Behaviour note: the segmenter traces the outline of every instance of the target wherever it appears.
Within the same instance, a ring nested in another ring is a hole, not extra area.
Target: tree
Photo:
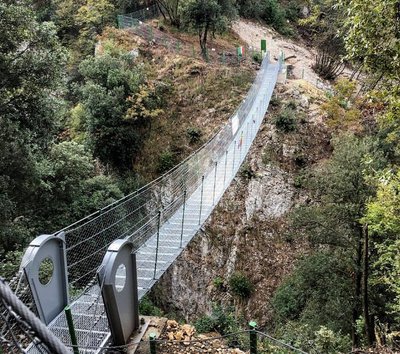
[[[36,177],[35,160],[38,154],[44,153],[51,144],[60,126],[60,115],[62,111],[61,88],[63,77],[62,71],[66,55],[57,38],[55,25],[48,23],[38,23],[28,1],[17,1],[5,0],[0,3],[0,150],[0,191],[2,206],[0,214],[0,257],[6,251],[16,249],[19,244],[24,244],[30,235],[31,228],[29,218],[32,212],[32,199],[39,182]]]
[[[352,282],[353,290],[351,297],[351,326],[353,343],[356,347],[359,343],[359,337],[356,331],[356,323],[362,314],[363,306],[369,306],[369,303],[362,303],[363,293],[369,290],[363,287],[362,279],[369,274],[364,272],[362,267],[368,260],[368,254],[363,254],[363,247],[368,241],[364,226],[361,220],[365,212],[366,201],[374,194],[374,188],[365,179],[365,170],[370,169],[381,169],[385,161],[377,151],[377,146],[369,139],[359,139],[350,134],[342,137],[334,140],[334,151],[331,159],[319,169],[313,172],[309,179],[309,187],[315,201],[312,205],[300,207],[293,215],[293,228],[302,231],[317,251],[328,249],[344,264],[351,264],[344,276]],[[367,327],[370,328],[370,318],[364,318]],[[341,302],[349,301],[344,297]]]
[[[346,29],[345,43],[349,59],[356,61],[362,61],[366,68],[375,73],[386,76],[388,79],[400,80],[400,8],[398,0],[379,0],[375,1],[351,0],[343,0],[340,4],[347,9],[347,15],[344,22]]]
[[[376,253],[373,265],[371,282],[375,291],[383,300],[382,302],[386,311],[380,311],[385,314],[379,318],[381,323],[388,323],[392,331],[400,327],[400,261],[400,197],[399,193],[400,187],[400,172],[387,171],[379,175],[378,182],[378,189],[376,197],[368,204],[367,212],[363,221],[368,224],[371,235],[373,247]]]
[[[186,5],[184,12],[184,17],[186,24],[196,30],[199,37],[199,41],[203,57],[207,59],[208,55],[207,50],[207,42],[210,35],[213,35],[217,32],[224,32],[229,26],[231,21],[236,15],[236,9],[230,0],[191,0]]]
[[[343,26],[344,12],[344,8],[336,6],[336,1],[330,0],[319,1],[313,0],[311,3],[311,14],[306,18],[299,20],[300,30],[309,38],[311,38],[318,50],[313,68],[320,76],[328,80],[333,80],[344,70],[344,64],[342,60],[345,54],[343,35],[340,31]]]
[[[164,102],[160,98],[163,94],[163,90],[145,80],[144,72],[140,66],[136,65],[130,53],[115,51],[111,52],[107,51],[102,55],[84,60],[79,67],[80,71],[84,78],[84,84],[80,90],[81,98],[81,104],[84,110],[81,114],[87,134],[89,144],[93,150],[94,156],[99,158],[104,163],[121,172],[131,170],[135,156],[149,127],[152,119],[156,117],[161,113],[160,106]]]
[[[180,0],[156,0],[156,3],[160,11],[164,18],[168,18],[170,22],[172,25],[177,27],[178,29],[181,25],[181,19],[182,13],[181,15],[182,10]]]
[[[283,283],[278,289],[274,295],[272,302],[276,315],[282,319],[294,321],[308,325],[312,331],[316,331],[320,326],[324,326],[332,330],[337,333],[341,332],[350,333],[352,327],[351,314],[353,303],[352,299],[349,295],[352,291],[352,279],[347,275],[352,266],[348,261],[343,262],[337,255],[327,250],[321,250],[309,256],[305,257],[298,262],[294,271]]]
[[[43,232],[59,229],[78,219],[99,209],[123,196],[121,192],[110,177],[102,175],[96,175],[95,166],[95,162],[89,151],[87,151],[83,145],[73,142],[64,141],[58,144],[54,144],[46,156],[37,162],[37,171],[40,182],[36,197],[40,204],[36,207],[35,217],[41,224],[36,226]]]

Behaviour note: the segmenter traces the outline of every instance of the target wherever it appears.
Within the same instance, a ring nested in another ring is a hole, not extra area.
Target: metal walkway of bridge
[[[147,293],[179,255],[209,216],[238,171],[258,131],[267,110],[277,79],[281,64],[271,63],[267,57],[263,62],[256,78],[246,98],[227,124],[210,141],[171,171],[141,189],[104,209],[62,230],[65,234],[69,292],[69,300],[80,353],[98,353],[110,340],[110,330],[101,294],[101,290],[95,278],[96,272],[109,245],[116,239],[130,239],[135,245],[138,282],[138,295],[140,299]],[[62,311],[47,327],[68,347],[72,349],[66,316]],[[124,285],[124,274],[118,272],[115,279],[116,288]],[[41,353],[40,345],[31,345],[28,349],[28,353]]]

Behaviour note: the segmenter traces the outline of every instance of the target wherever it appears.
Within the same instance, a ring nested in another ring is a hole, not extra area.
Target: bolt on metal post
[[[73,353],[75,354],[79,354],[79,351],[77,339],[74,325],[72,316],[71,309],[69,306],[66,306],[65,309],[64,309],[67,321],[69,331],[72,347],[73,345]]]
[[[158,255],[159,243],[160,225],[161,215],[161,211],[158,212],[157,230],[156,247],[155,261],[154,272],[153,279],[156,279],[157,264],[158,260]]]
[[[150,353],[152,354],[156,354],[157,351],[156,346],[156,335],[155,333],[151,333],[149,336],[150,342],[149,341],[150,345]]]
[[[200,202],[199,219],[199,225],[201,224],[201,220],[202,208],[203,195],[204,187],[204,175],[202,176],[201,189],[201,197]]]
[[[182,248],[183,239],[184,227],[185,214],[186,200],[187,192],[188,191],[184,190],[183,199],[183,205],[182,218],[181,233],[180,244],[180,248]]]
[[[257,354],[257,336],[256,329],[257,325],[256,322],[252,321],[250,323],[249,321],[249,326],[250,332],[249,330],[250,342],[250,354]]]

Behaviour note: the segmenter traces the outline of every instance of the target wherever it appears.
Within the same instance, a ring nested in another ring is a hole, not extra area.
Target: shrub
[[[163,316],[163,312],[161,309],[154,305],[152,301],[146,296],[144,296],[141,300],[139,306],[139,311],[140,315],[149,316],[156,316],[160,317]]]
[[[249,180],[255,177],[256,176],[254,171],[253,171],[251,167],[248,163],[244,163],[242,167],[240,169],[240,176],[245,179]]]
[[[287,24],[284,10],[279,3],[275,0],[264,0],[263,4],[262,18],[264,20],[277,31],[282,34],[290,34],[291,31]]]
[[[273,107],[278,107],[280,106],[282,102],[281,98],[279,98],[279,97],[275,95],[271,97],[270,101],[270,105]]]
[[[327,96],[328,100],[321,106],[322,110],[327,114],[327,124],[334,129],[346,129],[352,126],[356,126],[360,124],[361,111],[358,107],[358,103],[355,96],[356,88],[356,83],[345,79],[339,79],[334,87],[334,93]]]
[[[236,295],[244,299],[249,298],[252,293],[254,289],[254,287],[250,280],[243,274],[239,273],[234,273],[229,280],[229,283],[231,291]]]
[[[214,278],[213,283],[214,287],[217,289],[221,290],[223,287],[224,282],[223,278],[222,278],[218,276],[219,277]]]
[[[252,56],[253,61],[257,63],[261,64],[262,60],[263,60],[262,55],[262,53],[257,51],[258,52],[254,52]]]
[[[164,173],[174,167],[176,161],[175,160],[175,156],[171,151],[167,150],[163,152],[162,152],[160,156],[159,155],[157,170],[158,173]]]
[[[196,143],[197,142],[201,139],[202,133],[200,129],[199,128],[191,127],[187,129],[187,133],[189,137],[189,140],[190,144]]]
[[[285,15],[286,19],[292,22],[297,22],[297,21],[300,17],[300,13],[301,9],[300,6],[297,1],[291,0],[285,8]]]
[[[206,315],[205,315],[196,320],[194,324],[194,325],[198,333],[205,333],[210,332],[214,330],[216,326],[216,322],[215,319],[210,316]]]
[[[292,109],[286,108],[276,115],[274,121],[276,128],[286,133],[295,131],[297,126],[297,121],[295,116],[295,112]]]
[[[288,101],[286,104],[286,108],[293,110],[296,110],[297,106],[297,105],[296,101],[292,100]]]

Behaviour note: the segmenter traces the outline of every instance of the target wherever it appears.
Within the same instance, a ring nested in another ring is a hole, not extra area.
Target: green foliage
[[[385,113],[378,116],[378,120],[379,130],[378,137],[383,150],[387,153],[391,161],[397,165],[400,163],[400,123],[398,118],[400,115],[400,97],[399,93],[394,92],[382,91],[378,96],[377,100],[382,101],[386,104],[386,108]]]
[[[263,8],[261,18],[266,21],[266,23],[270,25],[274,28],[280,33],[284,33],[287,31],[287,27],[284,9],[280,5],[277,0],[264,0],[262,3]]]
[[[400,48],[400,33],[398,0],[379,0],[372,2],[368,2],[361,0],[354,0],[346,1],[342,0],[340,3],[345,8],[348,15],[345,20],[346,31],[345,38],[345,43],[348,55],[351,60],[363,62],[366,67],[373,71],[384,74],[385,76],[396,80],[400,80],[400,62],[399,58]]]
[[[296,130],[297,126],[296,112],[294,110],[287,107],[275,115],[274,119],[274,123],[277,128],[278,129],[283,132],[286,133],[292,132]]]
[[[189,137],[189,142],[192,144],[199,142],[202,136],[202,132],[199,128],[193,127],[191,127],[187,129],[187,133]]]
[[[222,290],[224,286],[224,279],[220,277],[216,277],[215,279],[214,277],[213,283],[214,287],[218,290]]]
[[[210,316],[204,315],[196,320],[194,324],[195,327],[197,332],[200,333],[207,333],[213,331],[216,325],[216,320]]]
[[[295,320],[308,325],[315,331],[322,325],[327,326],[335,331],[343,331],[348,334],[351,329],[351,311],[353,306],[351,299],[348,295],[352,290],[352,280],[348,273],[349,265],[335,254],[328,252],[319,252],[301,260],[292,274],[277,290],[272,301],[275,310],[278,317],[285,320]]]
[[[57,26],[59,34],[63,41],[69,44],[73,48],[74,54],[77,58],[71,57],[72,61],[83,58],[88,55],[93,53],[95,42],[95,36],[100,33],[105,26],[114,23],[116,12],[115,6],[108,0],[55,0],[53,5],[55,8],[53,19]]]
[[[144,296],[141,300],[139,304],[139,314],[145,316],[153,316],[162,317],[164,313],[161,309],[154,305],[152,301],[150,300],[148,296]]]
[[[157,167],[157,172],[161,174],[166,172],[175,166],[176,162],[176,158],[174,153],[169,150],[167,150],[163,152],[159,155]]]
[[[246,18],[261,19],[280,33],[286,35],[290,35],[294,32],[287,22],[289,21],[296,22],[300,13],[300,7],[296,1],[290,1],[286,6],[275,0],[239,0],[237,4],[240,15]]]
[[[244,274],[238,273],[234,273],[229,279],[229,287],[233,294],[243,299],[246,299],[250,297],[254,290],[254,286],[248,278]]]
[[[259,64],[261,64],[262,60],[263,60],[262,55],[262,53],[257,51],[253,53],[252,57],[253,61]]]
[[[36,211],[36,216],[41,217],[46,220],[41,220],[41,227],[48,229],[60,228],[70,222],[83,216],[88,213],[94,212],[107,204],[116,200],[123,196],[121,192],[110,177],[100,175],[96,177],[94,161],[89,152],[85,150],[84,146],[74,142],[63,142],[53,146],[50,150],[48,156],[37,163],[37,171],[40,184],[38,191],[38,196],[41,202]]]
[[[255,177],[256,175],[252,168],[251,167],[248,163],[244,163],[241,167],[239,173],[242,178],[249,180]]]
[[[108,164],[120,172],[130,170],[134,160],[134,156],[141,146],[143,139],[151,124],[151,120],[158,116],[161,111],[159,107],[164,103],[162,97],[165,92],[163,87],[144,82],[144,71],[133,62],[131,56],[124,52],[116,52],[110,53],[106,52],[102,55],[84,60],[80,66],[80,72],[84,76],[85,82],[80,91],[81,95],[81,103],[85,113],[81,111],[79,121],[84,123],[86,127],[88,142],[93,150],[94,156],[99,158],[104,164]]]
[[[239,320],[234,316],[234,311],[230,308],[225,308],[220,305],[214,305],[212,311],[211,315],[207,316],[207,315],[200,317],[194,324],[197,332],[202,333],[209,332],[214,330],[223,335],[236,332],[240,330]]]
[[[298,208],[292,215],[292,221],[295,228],[301,228],[307,233],[310,241],[316,244],[323,244],[335,247],[342,247],[344,251],[353,251],[348,248],[349,242],[354,245],[357,241],[359,236],[360,220],[365,210],[365,203],[374,193],[374,187],[364,179],[367,170],[377,170],[383,167],[386,162],[382,155],[378,150],[378,146],[370,139],[360,139],[351,134],[346,134],[335,138],[332,142],[334,149],[331,159],[314,171],[310,171],[306,179],[307,187],[312,195],[319,203]]]
[[[298,1],[294,0],[291,0],[287,5],[285,8],[285,15],[286,19],[294,23],[297,22],[300,16],[301,6]]]
[[[60,99],[63,76],[62,70],[66,57],[66,53],[58,41],[55,26],[51,23],[38,23],[27,1],[1,1],[0,6],[0,75],[1,79],[0,90],[0,200],[1,204],[0,219],[0,254],[4,251],[15,250],[18,245],[24,244],[29,237],[32,227],[28,221],[34,205],[34,198],[38,185],[35,162],[41,150],[45,154],[59,128],[63,103]]]
[[[236,16],[236,8],[233,1],[229,0],[191,0],[186,3],[184,7],[184,19],[186,26],[193,29],[198,33],[200,45],[203,57],[207,59],[207,42],[210,35],[213,35],[218,32],[221,33],[227,30],[231,22]]]
[[[400,308],[400,241],[399,233],[400,229],[400,197],[398,192],[400,187],[400,171],[395,172],[389,171],[379,177],[378,182],[378,190],[376,196],[368,205],[366,215],[363,221],[369,225],[369,230],[374,237],[373,242],[376,254],[376,258],[374,260],[372,277],[371,281],[374,285],[374,289],[381,294],[385,294],[387,310],[386,313],[390,315],[384,319],[388,322],[392,322],[396,321],[399,325],[400,318],[399,314]]]
[[[180,28],[182,21],[182,9],[184,5],[181,0],[156,0],[156,2],[160,9],[164,17],[164,18],[168,18],[169,22],[174,26],[178,28]]]
[[[284,317],[289,316],[290,310],[304,323],[310,323],[315,330],[317,326],[327,324],[330,329],[348,334],[361,312],[361,261],[363,234],[363,226],[361,219],[365,211],[365,203],[374,193],[374,187],[364,178],[368,172],[381,169],[387,162],[377,150],[377,144],[369,139],[361,139],[351,135],[344,135],[333,140],[334,151],[331,159],[308,176],[306,181],[312,198],[319,202],[298,208],[292,215],[292,225],[297,234],[304,234],[316,253],[309,261],[309,266],[303,265],[305,272],[311,276],[302,274],[301,269],[296,270],[294,277],[283,289],[279,299],[280,312]],[[326,279],[313,268],[324,269],[330,278]],[[306,297],[303,302],[295,300],[299,290]],[[325,259],[321,255],[321,250],[326,250]],[[309,290],[302,288],[306,283]],[[321,284],[318,279],[324,279]],[[323,293],[319,289],[323,286]],[[287,303],[288,308],[283,307]],[[317,262],[320,258],[322,263]]]
[[[307,324],[292,321],[282,328],[282,335],[279,337],[285,342],[290,343],[295,347],[312,354],[324,353],[328,354],[347,353],[351,350],[351,343],[349,335],[344,335],[340,332],[335,332],[325,326],[321,326],[317,329],[313,329]],[[276,353],[273,350],[272,353]]]
[[[18,271],[22,259],[23,253],[20,251],[10,251],[4,254],[0,254],[0,259],[1,257],[2,261],[0,264],[0,276],[5,278],[6,279],[12,279]]]
[[[273,95],[270,100],[270,105],[273,107],[279,107],[282,103],[282,99],[276,95]]]
[[[345,79],[339,79],[334,86],[334,91],[333,95],[328,96],[328,100],[321,106],[322,110],[326,112],[327,116],[327,124],[337,130],[347,130],[352,127],[356,127],[360,124],[361,112],[355,97],[356,86],[356,82]]]

